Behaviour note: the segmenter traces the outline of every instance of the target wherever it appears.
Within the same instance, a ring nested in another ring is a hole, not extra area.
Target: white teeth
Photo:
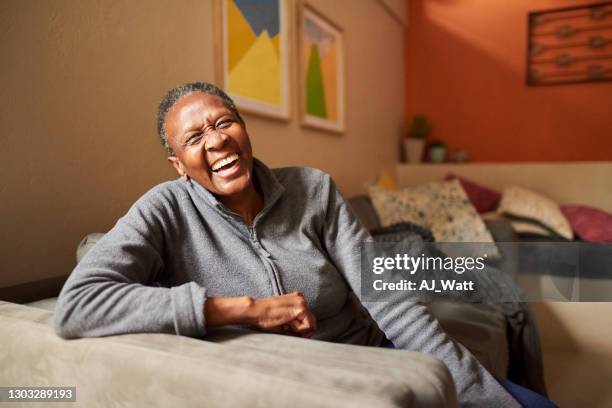
[[[235,153],[217,161],[213,164],[212,169],[214,171],[216,171],[222,167],[235,161],[238,160],[239,155]]]

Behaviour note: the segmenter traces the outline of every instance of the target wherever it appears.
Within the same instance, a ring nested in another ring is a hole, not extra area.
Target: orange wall
[[[527,87],[524,83],[525,72],[527,13],[531,11],[591,3],[593,1],[545,0],[408,0],[409,26],[406,35],[406,111],[408,120],[416,113],[424,112],[431,119],[434,129],[431,138],[444,140],[451,149],[457,147],[466,148],[472,161],[555,161],[612,160],[612,82],[541,87]]]

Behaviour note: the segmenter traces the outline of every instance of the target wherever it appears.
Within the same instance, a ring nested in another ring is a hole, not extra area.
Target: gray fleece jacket
[[[196,337],[206,336],[204,304],[208,296],[248,296],[263,298],[298,290],[303,293],[310,309],[318,319],[315,339],[379,347],[385,335],[399,348],[429,353],[446,363],[456,383],[459,399],[463,406],[509,407],[518,405],[464,347],[452,341],[422,304],[407,300],[360,304],[352,293],[360,295],[361,242],[372,239],[353,214],[328,175],[315,169],[303,168],[268,169],[261,161],[254,160],[254,174],[264,196],[264,206],[250,227],[245,225],[239,216],[226,208],[210,193],[196,182],[180,179],[158,185],[141,197],[79,263],[64,286],[55,309],[55,328],[60,337],[71,338],[143,332],[157,332]]]

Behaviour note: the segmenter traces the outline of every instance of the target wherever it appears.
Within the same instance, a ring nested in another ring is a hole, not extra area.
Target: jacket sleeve
[[[164,224],[168,221],[167,212],[171,211],[172,203],[164,202],[160,194],[150,193],[143,196],[85,256],[70,275],[60,294],[55,308],[54,323],[56,333],[63,338],[89,337],[142,332],[173,333],[179,335],[196,337],[205,335],[204,305],[207,290],[193,282],[170,288],[154,286],[154,282],[163,270]]]
[[[325,176],[322,188],[322,201],[326,208],[324,234],[325,245],[334,264],[343,275],[352,289],[389,340],[398,348],[427,353],[441,360],[447,365],[455,383],[459,400],[462,406],[478,406],[519,407],[517,403],[463,345],[455,342],[444,332],[439,323],[428,311],[425,305],[400,294],[395,296],[391,295],[385,302],[366,302],[362,300],[361,283],[361,243],[373,239],[354,215],[330,178]]]

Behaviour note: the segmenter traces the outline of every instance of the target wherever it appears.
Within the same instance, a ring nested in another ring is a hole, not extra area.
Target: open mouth
[[[215,162],[212,166],[212,171],[216,173],[225,170],[229,169],[235,165],[238,161],[239,157],[238,154],[234,153],[226,157]]]

